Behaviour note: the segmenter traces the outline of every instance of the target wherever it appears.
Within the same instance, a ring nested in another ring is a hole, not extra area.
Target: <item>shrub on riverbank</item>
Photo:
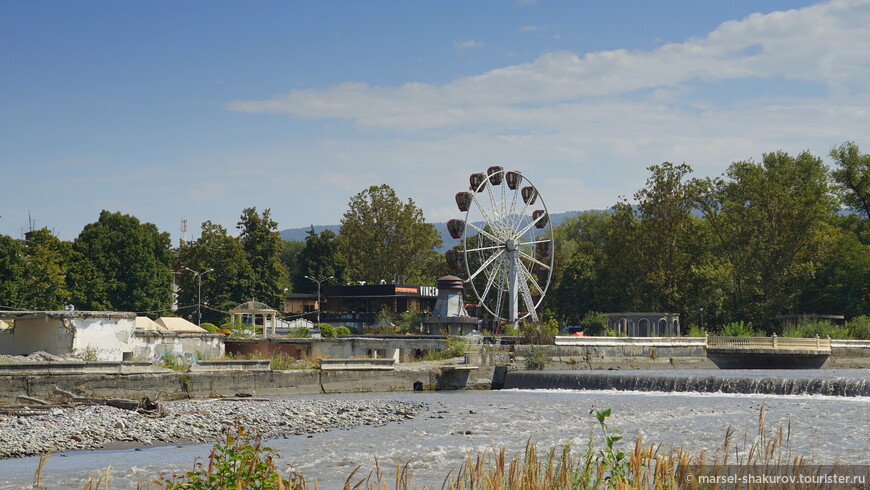
[[[443,349],[436,349],[430,350],[424,355],[417,360],[421,361],[440,361],[464,356],[466,351],[467,345],[466,339],[462,337],[447,337],[447,346]]]
[[[279,470],[277,454],[270,448],[262,446],[260,437],[249,435],[244,427],[237,422],[223,430],[223,441],[215,445],[210,454],[207,468],[201,461],[195,461],[192,470],[186,473],[160,477],[152,483],[158,488],[173,489],[273,489],[302,490],[308,488],[302,475],[292,470],[286,479]]]
[[[858,340],[870,340],[870,316],[865,315],[854,318],[845,323],[850,335],[852,338]]]
[[[752,323],[746,323],[742,321],[732,322],[724,325],[720,331],[719,335],[727,337],[760,337],[764,335],[764,333],[752,327]]]
[[[817,335],[823,339],[829,337],[833,339],[847,339],[851,338],[849,330],[845,325],[836,325],[826,321],[813,320],[804,322],[798,325],[785,328],[782,334],[783,337],[796,338],[812,338]]]
[[[549,354],[545,348],[540,346],[534,346],[528,349],[526,357],[526,368],[532,370],[543,370],[550,361]]]

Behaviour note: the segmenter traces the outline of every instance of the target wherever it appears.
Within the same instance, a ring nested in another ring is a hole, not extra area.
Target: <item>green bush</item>
[[[434,361],[445,360],[464,356],[467,346],[466,338],[461,337],[448,337],[446,347],[443,349],[430,350],[422,357],[418,360],[425,361]]]
[[[420,334],[422,330],[422,317],[415,308],[400,314],[398,319],[395,321],[398,333],[405,334]]]
[[[558,320],[552,319],[544,323],[524,322],[519,326],[525,343],[533,345],[552,345],[554,342],[554,337],[558,334],[559,328]]]
[[[688,330],[686,334],[686,335],[690,337],[704,337],[705,335],[705,331],[701,329],[698,325],[692,324],[688,326]]]
[[[753,328],[751,323],[744,323],[742,320],[737,322],[732,322],[724,325],[720,332],[720,336],[733,337],[755,337],[764,336],[761,332]]]
[[[82,361],[89,362],[95,362],[99,361],[99,351],[94,347],[89,346],[84,349],[77,349],[73,351],[74,356]]]
[[[527,369],[542,370],[550,362],[550,358],[545,347],[539,346],[533,346],[528,351],[526,357],[526,363]]]
[[[253,336],[256,330],[256,327],[247,325],[243,322],[241,318],[237,318],[234,322],[228,322],[221,325],[220,329],[230,330],[231,331],[230,335],[234,337],[249,337]]]
[[[335,336],[346,335],[350,335],[351,331],[348,327],[344,326],[339,326],[334,329]]]
[[[164,489],[262,489],[283,488],[292,490],[307,488],[304,478],[296,472],[291,472],[289,478],[284,478],[280,472],[277,462],[278,456],[271,448],[263,447],[259,436],[250,436],[237,421],[223,430],[223,442],[217,444],[213,447],[207,465],[196,460],[193,470],[181,475],[175,473],[170,477],[164,476],[154,483]]]
[[[845,325],[852,339],[861,340],[870,340],[870,316],[865,315],[854,318],[848,321]]]
[[[270,370],[288,370],[309,369],[312,367],[310,363],[303,360],[299,360],[285,353],[274,353],[269,360],[270,360]]]
[[[177,371],[186,371],[189,367],[185,359],[178,354],[170,353],[166,352],[161,357],[161,361],[155,364],[159,366]]]
[[[783,331],[782,336],[794,338],[812,338],[817,335],[821,338],[825,338],[829,336],[833,339],[847,339],[851,338],[849,328],[844,325],[835,325],[827,321],[819,320],[806,320],[795,326],[790,326]]]
[[[608,317],[603,313],[592,311],[588,311],[578,326],[583,327],[585,335],[594,336],[598,336],[606,334],[608,326]]]
[[[312,338],[311,329],[304,327],[300,327],[296,329],[289,332],[287,336],[291,338]]]
[[[315,328],[317,328],[320,330],[320,334],[322,338],[333,338],[336,336],[335,329],[332,325],[324,323],[315,324]]]
[[[215,333],[218,329],[218,327],[211,323],[207,322],[201,324],[200,327],[204,329],[210,333]]]
[[[515,324],[506,324],[501,327],[501,335],[506,336],[516,336],[520,335],[519,330]]]

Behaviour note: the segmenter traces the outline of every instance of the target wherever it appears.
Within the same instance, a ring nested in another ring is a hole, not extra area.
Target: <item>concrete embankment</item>
[[[209,371],[178,372],[160,369],[138,372],[88,372],[84,369],[74,373],[54,374],[48,372],[29,374],[0,374],[0,403],[14,403],[16,396],[23,395],[47,400],[53,396],[55,387],[90,397],[115,397],[136,399],[147,396],[166,400],[231,396],[238,394],[265,395],[290,395],[328,393],[379,392],[448,389],[460,389],[483,382],[489,387],[492,377],[492,368],[479,374],[477,368],[472,376],[470,371],[447,366],[428,369],[321,371],[311,369],[279,371],[263,370],[234,370],[216,369]]]

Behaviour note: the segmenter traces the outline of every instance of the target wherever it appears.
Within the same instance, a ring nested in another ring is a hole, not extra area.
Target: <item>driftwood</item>
[[[137,412],[150,417],[163,417],[169,414],[165,406],[147,396],[138,401],[119,398],[103,398],[83,397],[61,389],[55,386],[56,403],[51,403],[37,398],[21,395],[16,398],[22,404],[0,406],[0,415],[31,416],[44,414],[54,408],[70,408],[85,405],[103,405]]]
[[[32,404],[42,406],[47,406],[52,404],[43,400],[27,396],[20,395],[20,396],[15,397],[20,401],[28,402]]]
[[[68,391],[55,387],[54,393],[62,399],[74,404],[97,405],[104,405],[122,409],[134,411],[151,416],[165,416],[169,414],[166,408],[157,401],[152,401],[147,395],[138,401],[126,399],[116,398],[108,399],[104,398],[82,397],[76,395]]]

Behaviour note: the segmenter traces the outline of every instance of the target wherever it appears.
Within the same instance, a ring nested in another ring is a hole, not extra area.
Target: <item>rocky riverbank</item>
[[[303,400],[235,400],[220,399],[214,400],[165,402],[170,416],[158,418],[150,418],[131,411],[102,406],[83,406],[71,408],[56,408],[37,415],[0,417],[0,459],[36,455],[48,452],[98,449],[118,443],[146,446],[150,445],[180,443],[213,443],[219,440],[222,429],[237,420],[253,434],[260,434],[267,438],[313,433],[364,425],[378,426],[413,418],[424,408],[424,404],[391,401]]]

